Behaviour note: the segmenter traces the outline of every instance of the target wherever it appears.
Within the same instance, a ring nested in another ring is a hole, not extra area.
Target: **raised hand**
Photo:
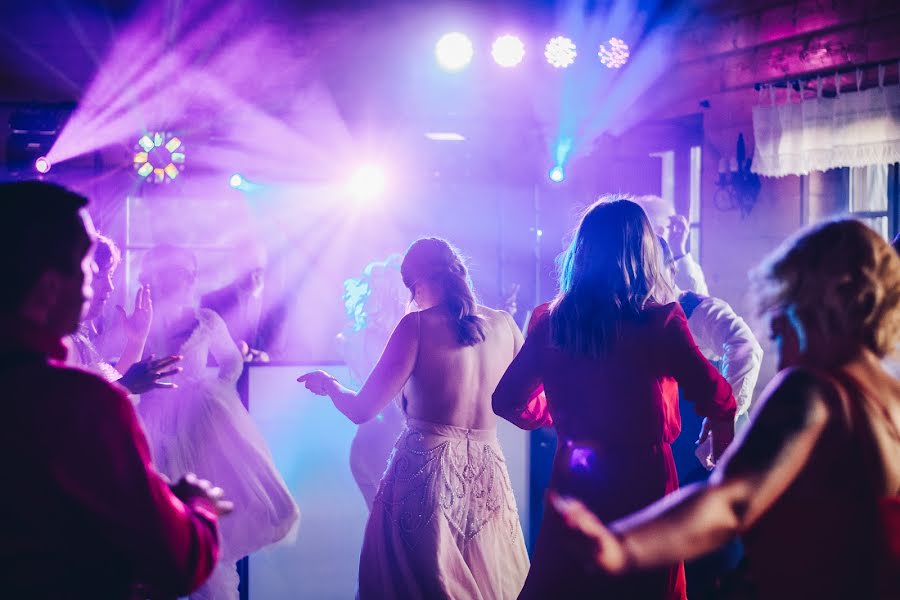
[[[174,485],[170,485],[173,494],[185,503],[198,498],[205,501],[208,507],[219,516],[228,515],[233,509],[233,503],[224,499],[224,492],[221,488],[213,486],[209,481],[197,478],[193,473],[188,473]]]
[[[620,539],[611,531],[579,500],[561,496],[552,490],[549,494],[550,504],[570,529],[572,535],[568,537],[567,549],[587,565],[587,569],[598,568],[610,574],[621,574],[627,570],[628,558],[626,548]]]
[[[126,334],[129,339],[144,342],[148,336],[153,316],[153,310],[150,289],[149,285],[142,285],[137,292],[134,305],[134,309],[130,317],[121,305],[117,305],[116,309],[125,328]]]
[[[141,394],[156,389],[169,389],[178,388],[175,383],[160,381],[162,379],[176,374],[182,371],[181,367],[170,367],[181,360],[183,356],[173,355],[155,361],[153,356],[133,364],[117,382],[128,389],[133,394]]]
[[[297,381],[305,384],[306,388],[315,395],[324,396],[330,396],[330,390],[333,390],[336,380],[333,376],[323,371],[319,370],[307,373],[297,378]]]
[[[685,217],[676,214],[670,217],[669,234],[667,240],[676,259],[683,257],[688,253],[689,223]]]

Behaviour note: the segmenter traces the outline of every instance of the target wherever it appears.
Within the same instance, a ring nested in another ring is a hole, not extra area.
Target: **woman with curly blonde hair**
[[[569,525],[584,534],[576,546],[590,561],[608,572],[619,573],[652,568],[703,555],[740,534],[745,542],[749,578],[759,598],[900,598],[900,383],[883,369],[882,360],[900,342],[900,258],[886,242],[861,222],[844,219],[821,224],[800,233],[775,252],[754,274],[762,309],[770,318],[771,335],[778,349],[780,373],[767,388],[753,423],[727,453],[708,483],[685,489],[678,497],[606,526],[577,501],[556,497],[553,503]]]

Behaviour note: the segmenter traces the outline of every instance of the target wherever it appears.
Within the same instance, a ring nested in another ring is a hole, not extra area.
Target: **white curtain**
[[[753,107],[755,146],[752,170],[759,175],[778,177],[788,175],[799,175],[841,167],[857,167],[889,164],[900,161],[900,85],[884,86],[884,67],[879,67],[879,86],[863,91],[857,91],[862,80],[861,72],[857,74],[857,90],[840,92],[833,98],[822,98],[822,81],[818,80],[816,97],[811,99],[798,98],[789,88],[783,103],[776,102],[775,89],[770,87],[763,90],[764,105]]]

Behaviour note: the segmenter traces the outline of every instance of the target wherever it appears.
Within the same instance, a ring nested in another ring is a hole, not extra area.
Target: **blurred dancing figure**
[[[642,207],[647,215],[656,234],[668,242],[672,251],[675,264],[675,282],[680,289],[697,293],[706,296],[710,295],[702,268],[693,258],[688,247],[690,235],[689,222],[684,216],[677,214],[671,204],[661,197],[652,195],[634,197],[634,201]]]
[[[607,526],[578,501],[557,498],[555,504],[573,533],[572,550],[582,559],[613,574],[657,568],[707,553],[740,534],[743,538],[751,582],[759,598],[778,599],[900,598],[900,382],[885,371],[880,359],[900,342],[900,258],[878,234],[857,220],[835,220],[802,231],[768,258],[755,274],[762,309],[770,318],[771,335],[778,349],[780,373],[768,387],[753,420],[707,483],[686,488],[681,494]]]
[[[176,385],[162,380],[181,371],[180,367],[172,366],[181,359],[177,356],[169,356],[156,360],[152,357],[141,361],[152,319],[152,300],[149,286],[141,285],[136,295],[133,313],[129,316],[121,306],[116,307],[120,324],[124,329],[126,344],[115,366],[106,360],[97,349],[95,341],[99,336],[97,323],[110,296],[114,289],[113,276],[121,258],[118,248],[110,238],[97,233],[93,256],[95,272],[92,279],[92,301],[77,331],[68,337],[72,349],[69,353],[68,362],[95,372],[108,381],[119,383],[131,392],[130,398],[136,402],[138,395],[153,389],[172,388]]]
[[[361,386],[373,369],[394,329],[404,315],[409,304],[407,291],[400,272],[401,255],[391,255],[386,261],[369,263],[360,278],[348,279],[345,283],[344,302],[350,322],[338,336],[339,348],[356,383]],[[399,396],[388,403],[375,418],[359,425],[350,449],[350,466],[355,480],[370,511],[395,442],[403,429],[405,420],[398,402]]]
[[[276,350],[278,333],[274,330],[281,327],[283,319],[283,310],[276,302],[272,302],[271,283],[267,284],[268,254],[263,246],[253,243],[245,243],[237,248],[233,261],[238,274],[234,281],[201,297],[201,306],[215,311],[222,319],[246,362],[268,362],[271,351]]]
[[[93,226],[83,208],[88,200],[58,186],[37,182],[0,184],[0,199],[7,225],[0,239],[0,271],[5,275],[0,297],[0,387],[3,391],[3,418],[0,422],[0,454],[7,483],[0,498],[0,589],[4,598],[30,599],[172,597],[190,593],[208,577],[217,561],[217,517],[230,509],[220,490],[190,475],[171,487],[153,468],[144,434],[122,389],[109,384],[95,374],[61,365],[66,353],[61,339],[75,331],[91,300]]]
[[[443,239],[427,238],[416,241],[407,252],[400,267],[403,280],[419,310],[403,317],[388,341],[386,349],[359,392],[350,391],[321,370],[299,377],[313,393],[329,396],[337,408],[357,424],[371,420],[401,393],[407,421],[379,487],[366,528],[360,562],[359,594],[360,600],[460,598],[509,600],[518,597],[527,572],[528,558],[506,464],[496,433],[496,418],[491,410],[491,393],[522,342],[522,336],[509,314],[477,305],[466,268],[458,253]]]
[[[689,332],[685,316],[678,303],[663,304],[672,294],[660,259],[657,239],[641,206],[625,199],[601,199],[585,213],[562,263],[559,294],[545,314],[539,315],[522,349],[504,375],[492,397],[495,413],[528,430],[545,425],[549,413],[560,437],[549,487],[582,499],[593,509],[607,518],[618,518],[653,502],[679,487],[670,445],[679,435],[678,386],[692,399],[698,413],[707,416],[716,459],[733,438],[735,404],[729,385],[699,351]],[[587,597],[685,599],[684,571],[679,563],[617,582],[582,570],[558,550],[571,535],[556,513],[546,513],[533,555],[533,564],[521,597],[538,599]],[[534,397],[542,385],[546,398],[546,414]]]
[[[197,272],[196,258],[189,250],[163,245],[151,249],[143,256],[140,280],[153,289],[156,298],[155,313],[148,346],[157,353],[182,355],[183,372],[173,377],[178,389],[150,393],[138,408],[153,449],[154,462],[161,471],[173,479],[189,471],[214,481],[226,489],[236,511],[221,525],[222,541],[219,565],[210,580],[192,598],[215,599],[238,598],[238,582],[235,561],[285,537],[298,519],[298,510],[282,478],[274,466],[267,446],[237,394],[235,384],[243,369],[243,360],[222,319],[212,310],[195,307],[194,288]],[[215,373],[207,371],[207,360],[211,353],[219,367]]]

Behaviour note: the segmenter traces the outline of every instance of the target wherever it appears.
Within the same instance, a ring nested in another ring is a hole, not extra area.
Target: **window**
[[[805,223],[809,224],[840,215],[849,215],[861,220],[878,232],[886,239],[891,240],[898,232],[900,209],[900,198],[898,194],[898,164],[834,169],[828,171],[811,173],[801,178]]]

